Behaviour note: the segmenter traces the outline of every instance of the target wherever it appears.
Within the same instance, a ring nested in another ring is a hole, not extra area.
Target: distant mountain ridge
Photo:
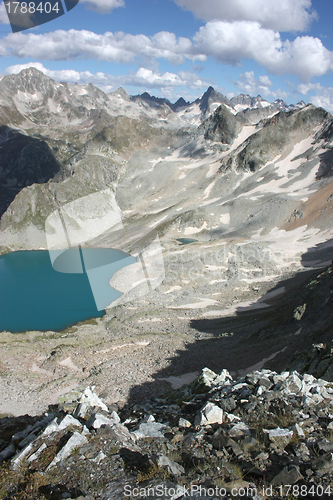
[[[176,128],[199,125],[221,105],[225,106],[234,114],[243,114],[248,124],[253,124],[280,111],[287,111],[299,108],[305,105],[303,101],[295,105],[289,105],[279,99],[270,104],[260,96],[254,97],[241,94],[230,99],[211,87],[199,98],[192,102],[187,101],[181,97],[174,103],[165,98],[152,96],[147,91],[140,95],[129,96],[123,88],[107,94],[92,84],[81,85],[56,82],[34,67],[23,70],[19,73],[5,76],[0,81],[0,123],[14,128],[58,127],[62,125],[81,129],[85,134],[99,122],[104,126],[110,124],[110,118],[121,115],[140,120],[144,119],[155,126],[162,126],[170,128]]]

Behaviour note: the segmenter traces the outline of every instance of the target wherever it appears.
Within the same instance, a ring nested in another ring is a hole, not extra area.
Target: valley
[[[75,387],[95,386],[97,393],[105,395],[107,404],[141,400],[170,390],[170,378],[199,373],[206,366],[217,372],[225,368],[239,376],[256,365],[281,370],[298,363],[301,370],[302,351],[311,351],[313,344],[330,342],[332,305],[330,264],[333,258],[333,218],[332,116],[323,109],[301,103],[291,107],[278,100],[273,103],[243,95],[229,99],[210,87],[202,97],[191,104],[179,99],[175,104],[148,95],[128,96],[122,88],[108,95],[91,85],[82,86],[56,83],[33,67],[0,80],[0,117],[2,128],[0,183],[1,199],[0,250],[2,254],[24,250],[34,251],[50,249],[46,223],[61,208],[68,219],[68,235],[74,238],[76,231],[84,231],[83,248],[113,248],[134,256],[138,262],[120,269],[111,279],[110,285],[124,294],[105,309],[104,317],[91,319],[60,331],[1,332],[1,412],[19,415],[26,411],[35,415],[57,401],[57,397]],[[119,213],[122,221],[114,220],[108,229],[101,222],[102,214]],[[101,204],[101,196],[105,196],[105,211]]]

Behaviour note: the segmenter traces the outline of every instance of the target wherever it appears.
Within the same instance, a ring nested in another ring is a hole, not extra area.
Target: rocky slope
[[[307,374],[301,375],[294,371],[278,373],[268,370],[255,371],[235,381],[225,369],[218,375],[205,367],[200,376],[190,384],[157,399],[152,399],[140,405],[129,405],[120,410],[114,405],[108,407],[89,387],[82,391],[74,391],[67,394],[43,416],[0,419],[0,461],[4,462],[0,468],[1,481],[0,494],[2,499],[55,499],[69,498],[114,500],[128,498],[169,499],[198,498],[246,498],[254,500],[269,498],[330,498],[332,494],[332,466],[333,393],[332,384]]]

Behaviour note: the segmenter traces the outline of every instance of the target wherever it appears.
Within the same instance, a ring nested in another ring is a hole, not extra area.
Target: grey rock
[[[30,434],[18,444],[18,448],[21,449],[25,448],[26,446],[34,441],[35,441],[36,437],[37,437],[36,434],[32,433]]]
[[[273,383],[268,376],[262,376],[259,380],[259,386],[261,386],[265,388],[266,389],[270,389],[273,385]]]
[[[141,423],[138,428],[138,429],[134,431],[131,433],[135,439],[152,438],[163,438],[164,436],[161,431],[163,429],[167,426],[166,425],[161,423],[155,422],[152,422],[148,423]]]
[[[249,435],[250,435],[250,431],[247,425],[243,422],[240,422],[236,424],[230,429],[229,434],[230,437],[243,437]]]
[[[196,416],[194,422],[195,427],[207,425],[217,423],[222,425],[223,419],[223,410],[217,406],[212,403],[208,402],[200,412]]]
[[[157,462],[158,466],[167,468],[169,472],[175,476],[179,476],[185,474],[185,470],[184,467],[179,464],[175,462],[170,460],[167,456],[163,455],[160,455]]]
[[[178,423],[178,427],[181,428],[187,428],[191,427],[192,423],[187,420],[183,418],[180,418]]]
[[[301,442],[302,443],[298,443],[293,447],[295,455],[304,462],[310,461],[310,452],[308,448],[305,443]]]
[[[328,439],[324,439],[316,443],[318,447],[320,451],[321,450],[325,452],[333,452],[333,442],[326,440]]]
[[[64,418],[60,423],[58,427],[58,431],[60,431],[66,429],[71,426],[76,427],[82,428],[83,427],[81,423],[71,415],[67,414]]]
[[[288,444],[291,440],[293,435],[293,431],[292,430],[280,428],[279,427],[277,428],[268,430],[264,429],[263,432],[268,434],[270,441],[275,445],[274,447],[278,449],[284,449]]]
[[[272,480],[270,484],[275,486],[279,486],[290,485],[295,484],[298,480],[303,479],[303,477],[298,466],[292,466],[288,467],[288,466],[284,468],[272,479]]]
[[[47,448],[47,446],[44,442],[36,451],[36,452],[29,456],[28,461],[29,462],[31,462],[38,459],[39,455]]]
[[[48,471],[58,463],[64,460],[69,457],[72,452],[77,448],[88,442],[87,438],[83,435],[75,431],[62,449],[60,450],[52,461],[47,468]]]
[[[289,394],[291,393],[295,394],[299,393],[302,389],[302,382],[297,373],[298,372],[292,372],[285,380],[283,383],[284,391],[284,392]]]
[[[324,475],[324,474],[331,473],[333,470],[333,458],[332,453],[326,453],[311,462],[311,468],[315,471],[316,475],[316,476],[320,477]]]
[[[4,460],[8,460],[10,458],[15,454],[16,450],[16,449],[13,443],[12,443],[0,453],[0,463],[4,461]]]
[[[112,426],[112,425],[120,422],[120,419],[117,413],[113,411],[108,417],[100,413],[93,413],[89,419],[87,423],[87,427],[90,428],[98,429],[102,426],[104,425],[108,425]]]
[[[233,411],[236,407],[236,401],[234,397],[230,397],[228,398],[222,398],[219,404],[222,410],[229,412]]]
[[[98,464],[103,460],[107,457],[106,456],[102,450],[96,455],[96,457],[92,459],[91,460],[91,461],[96,463]]]
[[[116,441],[122,443],[133,440],[133,437],[127,428],[127,427],[121,424],[113,424],[111,427],[108,423],[104,428],[100,428],[98,432],[99,435],[101,435],[105,438]]]

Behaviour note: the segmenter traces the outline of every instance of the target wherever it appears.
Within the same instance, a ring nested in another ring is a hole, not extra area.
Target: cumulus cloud
[[[236,83],[236,85],[239,89],[248,94],[253,95],[257,93],[265,95],[269,95],[271,92],[270,87],[273,85],[271,81],[268,76],[264,75],[260,76],[256,79],[253,71],[249,71],[239,75],[239,79]]]
[[[283,41],[279,33],[270,29],[262,28],[258,22],[246,21],[229,22],[221,21],[210,21],[199,29],[192,39],[179,37],[170,32],[160,32],[150,37],[142,34],[134,35],[121,32],[98,34],[90,31],[72,29],[68,31],[61,30],[40,34],[30,33],[26,34],[22,33],[9,34],[0,41],[0,54],[14,57],[50,60],[72,60],[80,58],[101,60],[127,64],[147,59],[154,60],[162,58],[176,65],[184,63],[186,59],[204,61],[210,56],[220,63],[235,65],[246,59],[253,60],[273,74],[281,75],[286,73],[296,75],[303,81],[308,81],[315,76],[321,76],[333,69],[333,53],[325,48],[320,39],[309,36],[301,36],[292,41],[287,40]]]
[[[272,89],[273,84],[267,75],[262,75],[257,78],[256,79],[253,71],[249,71],[239,75],[239,80],[235,84],[242,92],[250,95],[254,95],[259,94],[266,97],[281,98],[286,99],[289,94],[279,89],[274,91]]]
[[[21,33],[9,34],[0,41],[0,51],[3,50],[9,55],[20,58],[29,58],[49,60],[71,60],[79,58],[94,59],[129,64],[137,57],[162,58],[169,60],[173,64],[179,64],[184,62],[185,58],[203,60],[207,58],[203,55],[195,54],[193,43],[187,38],[181,37],[177,38],[174,33],[160,32],[151,37],[142,34],[136,35],[126,34],[122,32],[98,34],[90,31],[72,29],[68,31],[62,30],[40,34],[31,33],[27,34]]]
[[[322,90],[323,88],[320,83],[308,83],[304,84],[299,84],[297,87],[298,92],[306,96],[309,91],[318,90]]]
[[[81,85],[92,83],[96,86],[107,92],[120,86],[128,86],[141,87],[153,89],[163,89],[167,92],[177,87],[181,87],[185,86],[189,88],[196,89],[208,88],[210,82],[205,81],[199,78],[195,73],[182,71],[176,74],[171,72],[159,73],[143,67],[139,68],[137,72],[126,75],[115,76],[107,73],[99,72],[94,74],[89,71],[80,72],[72,69],[58,70],[52,70],[45,68],[43,64],[39,62],[29,62],[31,63],[19,64],[11,66],[6,69],[7,74],[19,73],[23,69],[33,67],[43,72],[44,74],[57,81],[72,83],[77,83]]]
[[[322,87],[320,90],[315,96],[311,97],[311,101],[315,106],[324,108],[328,111],[333,114],[333,87]]]
[[[252,59],[262,66],[268,69],[271,73],[281,75],[287,73],[297,75],[302,80],[306,81],[313,77],[322,75],[333,69],[333,53],[324,47],[320,39],[309,36],[298,37],[293,41],[282,41],[280,34],[272,30],[262,28],[258,22],[242,21],[235,22],[211,21],[199,29],[194,38],[195,45],[198,52],[207,56],[213,56],[217,61],[228,64],[237,64],[243,59]]]
[[[297,89],[301,94],[306,95],[310,92],[317,92],[312,96],[307,98],[316,106],[324,108],[328,111],[333,114],[333,87],[325,87],[318,83],[309,83],[305,84],[298,84]]]
[[[195,16],[206,21],[216,20],[229,21],[236,21],[240,20],[257,21],[264,27],[280,31],[302,31],[307,29],[312,20],[316,17],[316,13],[311,8],[311,0],[281,0],[277,1],[271,0],[209,0],[209,2],[204,2],[201,0],[173,0],[180,6],[185,9],[192,11]]]

